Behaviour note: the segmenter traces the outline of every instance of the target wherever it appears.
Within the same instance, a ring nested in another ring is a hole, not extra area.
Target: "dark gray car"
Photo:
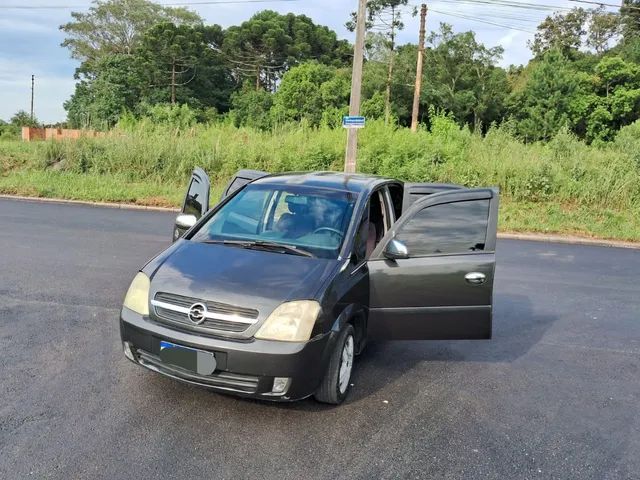
[[[119,323],[126,357],[139,365],[179,380],[223,392],[271,400],[294,400],[314,395],[318,401],[338,404],[348,395],[354,358],[363,350],[368,339],[411,340],[490,339],[492,332],[492,304],[499,195],[495,188],[467,189],[455,185],[407,184],[392,179],[325,172],[277,175],[253,171],[240,171],[226,187],[221,203],[209,210],[210,182],[204,170],[195,170],[174,230],[174,244],[148,263],[135,278],[126,296]]]

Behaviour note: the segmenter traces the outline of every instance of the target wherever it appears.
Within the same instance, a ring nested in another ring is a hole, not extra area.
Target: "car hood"
[[[286,301],[315,298],[320,288],[336,269],[339,261],[239,248],[238,247],[181,241],[179,245],[152,267],[156,271],[152,273],[151,290],[152,299],[157,292],[164,292],[241,307],[258,309],[260,319],[266,318],[277,306]]]

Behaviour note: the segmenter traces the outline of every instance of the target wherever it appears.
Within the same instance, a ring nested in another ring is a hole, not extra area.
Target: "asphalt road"
[[[243,400],[186,386],[126,362],[119,343],[118,313],[125,291],[136,270],[150,257],[170,243],[171,214],[0,200],[0,478],[199,478],[376,478],[617,479],[640,478],[640,251],[508,241],[499,244],[493,341],[481,342],[406,342],[374,343],[355,366],[355,387],[345,405],[333,409],[310,400],[286,405]]]

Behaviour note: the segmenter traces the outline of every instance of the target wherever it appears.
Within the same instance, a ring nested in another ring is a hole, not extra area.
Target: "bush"
[[[422,129],[414,134],[407,129],[387,126],[380,120],[370,121],[359,137],[358,169],[362,172],[397,178],[413,182],[440,182],[457,183],[471,187],[499,186],[506,198],[519,203],[555,203],[582,207],[636,210],[640,207],[640,123],[622,129],[614,144],[599,147],[586,145],[567,131],[561,131],[547,144],[525,145],[514,136],[512,125],[493,126],[485,137],[458,126],[449,116],[433,114],[430,121],[431,130]],[[346,135],[342,128],[310,127],[303,124],[286,124],[269,131],[234,126],[230,123],[191,126],[190,111],[159,110],[167,120],[155,125],[148,119],[137,120],[129,116],[123,117],[118,128],[105,138],[83,138],[78,141],[53,142],[26,144],[23,149],[31,149],[30,168],[45,169],[54,165],[69,172],[114,175],[134,181],[150,181],[184,186],[194,166],[204,167],[215,183],[222,183],[238,169],[253,168],[273,172],[323,170],[341,171],[343,167]],[[2,157],[4,168],[27,161],[23,152]]]

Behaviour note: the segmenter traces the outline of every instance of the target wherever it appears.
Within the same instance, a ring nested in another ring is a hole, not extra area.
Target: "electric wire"
[[[203,0],[201,1],[190,1],[180,2],[160,3],[161,6],[188,6],[211,5],[238,4],[267,3],[298,2],[301,0],[209,0],[211,1]],[[0,9],[31,10],[43,10],[48,9],[52,10],[69,9],[81,9],[89,7],[89,5],[21,5],[14,4],[10,5],[0,5]]]

